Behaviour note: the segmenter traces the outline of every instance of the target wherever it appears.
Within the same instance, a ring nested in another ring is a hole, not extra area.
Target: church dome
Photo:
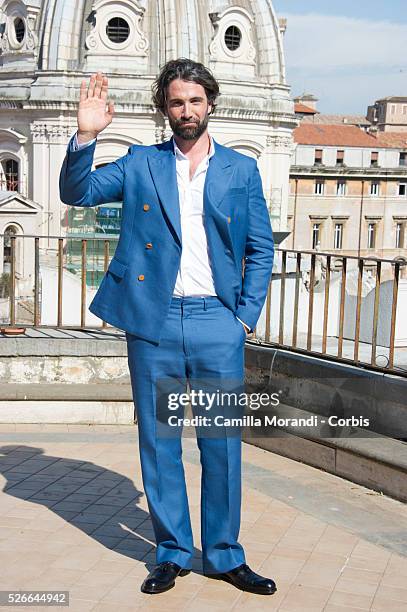
[[[43,206],[41,230],[58,235],[65,223],[66,210],[59,199],[57,178],[67,144],[77,127],[77,112],[80,84],[95,72],[101,71],[109,77],[109,98],[115,102],[115,121],[99,136],[94,158],[95,167],[113,161],[127,152],[129,145],[136,143],[148,145],[166,140],[171,134],[167,119],[153,107],[151,87],[161,67],[170,59],[188,57],[209,67],[219,82],[221,94],[210,123],[211,133],[217,142],[256,159],[263,180],[264,192],[275,227],[285,229],[287,220],[289,164],[293,148],[292,132],[297,123],[285,74],[283,45],[284,21],[278,22],[271,0],[3,0],[0,6],[0,162],[14,168],[22,193]]]
[[[262,86],[258,92],[260,99],[265,96],[263,86],[280,87],[280,99],[285,88],[285,73],[282,43],[282,31],[270,0],[10,0],[4,0],[0,15],[0,87],[5,98],[46,97],[48,93],[55,98],[70,99],[73,95],[67,82],[61,80],[61,73],[90,73],[100,70],[110,75],[125,75],[138,78],[138,85],[123,93],[113,79],[111,90],[115,100],[144,101],[144,89],[150,97],[151,81],[165,62],[176,57],[188,57],[209,66],[219,80],[229,84],[221,90],[233,97],[238,91],[232,84],[245,82]],[[55,76],[64,87],[55,88]],[[52,76],[54,83],[51,91],[49,82]],[[40,89],[36,95],[35,86]]]

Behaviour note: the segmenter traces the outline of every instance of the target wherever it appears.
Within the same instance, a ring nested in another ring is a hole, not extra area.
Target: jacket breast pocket
[[[128,264],[125,264],[121,262],[114,257],[113,257],[108,267],[108,272],[119,278],[123,278],[124,275],[128,267]]]
[[[232,196],[243,195],[247,195],[247,188],[245,187],[237,187],[235,188],[231,188],[226,192],[226,196]]]

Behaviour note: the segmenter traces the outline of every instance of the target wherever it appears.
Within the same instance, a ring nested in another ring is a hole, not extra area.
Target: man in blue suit
[[[117,249],[90,308],[95,315],[126,332],[130,373],[138,420],[140,456],[143,480],[157,545],[156,553],[157,565],[143,582],[142,591],[149,593],[163,592],[174,586],[176,577],[190,572],[193,554],[193,540],[182,459],[181,424],[172,435],[162,434],[157,407],[161,399],[160,384],[170,381],[172,390],[184,391],[187,380],[191,388],[225,388],[233,380],[237,388],[244,380],[244,344],[246,336],[255,326],[264,303],[271,274],[274,250],[272,231],[257,164],[254,160],[218,144],[208,133],[209,116],[214,112],[219,87],[212,74],[202,64],[183,58],[166,63],[155,82],[153,92],[155,106],[167,117],[173,133],[171,141],[149,146],[132,145],[125,156],[101,168],[91,171],[97,135],[111,123],[115,106],[107,100],[108,80],[101,72],[92,76],[88,86],[84,80],[81,85],[77,132],[70,142],[60,175],[60,195],[65,204],[86,207],[114,201],[123,201],[121,231]],[[213,436],[196,430],[202,468],[201,497],[201,534],[204,575],[230,582],[240,589],[261,594],[272,594],[277,589],[274,581],[254,573],[246,564],[243,548],[238,542],[241,505],[241,432],[230,432],[225,424]]]

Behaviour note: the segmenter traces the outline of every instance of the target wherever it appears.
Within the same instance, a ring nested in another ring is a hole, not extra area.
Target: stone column
[[[32,149],[32,156],[31,169],[33,178],[32,185],[32,199],[42,205],[43,209],[39,226],[39,233],[42,235],[49,235],[48,221],[50,212],[49,207],[49,152],[47,130],[47,124],[43,122],[35,122],[30,126],[31,130],[33,144]]]
[[[66,152],[67,144],[73,131],[71,127],[64,124],[48,126],[50,158],[49,175],[49,209],[51,213],[49,223],[50,234],[57,236],[62,236],[66,235],[66,229],[62,223],[66,208],[66,205],[61,202],[59,194],[59,177],[60,171]]]
[[[289,194],[289,178],[291,161],[291,157],[294,145],[292,136],[287,132],[275,132],[267,136],[266,147],[262,153],[258,161],[258,165],[263,179],[263,186],[266,199],[270,212],[273,229],[277,231],[285,231],[288,229],[287,222],[288,200]]]
[[[34,123],[31,127],[33,142],[33,158],[32,163],[33,179],[33,199],[44,207],[39,232],[40,234],[46,236],[50,235],[61,236],[63,229],[61,223],[64,207],[59,197],[59,173],[65,155],[67,143],[72,131],[70,127],[66,125],[47,123]],[[41,246],[52,246],[45,243]],[[55,241],[51,242],[55,247]]]

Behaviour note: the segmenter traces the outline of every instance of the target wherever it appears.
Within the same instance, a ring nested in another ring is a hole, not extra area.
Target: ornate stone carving
[[[69,138],[72,133],[72,127],[65,125],[48,125],[47,128],[47,134],[50,142],[59,143],[65,142]]]
[[[1,54],[3,54],[9,50],[8,40],[6,36],[3,34],[2,38],[0,40],[0,50]]]
[[[173,136],[173,132],[172,132],[171,128],[165,128],[163,132],[163,142],[168,140]]]
[[[215,65],[217,71],[226,72],[233,70],[238,70],[241,76],[255,76],[255,64],[256,50],[252,40],[252,27],[255,21],[248,11],[240,7],[233,6],[220,13],[211,13],[210,17],[214,27],[215,33],[209,47],[211,59],[211,63]],[[235,27],[240,33],[240,42],[234,50],[227,47],[225,40],[225,34],[229,27]]]
[[[29,54],[34,55],[38,47],[38,38],[35,29],[35,23],[40,9],[37,7],[20,5],[16,3],[8,3],[4,7],[1,22],[2,20],[4,31],[0,40],[0,53],[3,55],[17,55],[22,54],[26,57]],[[15,21],[20,18],[24,25],[25,30],[24,37],[21,41],[17,40],[15,29]]]
[[[285,153],[291,154],[293,150],[294,144],[293,138],[287,135],[287,136],[280,134],[269,134],[266,139],[266,145],[274,150]]]
[[[33,143],[37,144],[42,143],[65,143],[72,133],[72,127],[65,125],[54,125],[42,123],[35,123],[30,126]]]
[[[171,129],[170,128],[163,125],[164,126],[157,126],[155,129],[155,137],[156,143],[160,143],[166,141],[170,139],[173,133]]]
[[[156,127],[155,130],[155,141],[157,144],[163,142],[164,127]]]
[[[88,49],[95,50],[97,49],[98,43],[97,37],[92,33],[86,39],[86,45]]]
[[[141,21],[145,11],[144,7],[140,7],[134,2],[123,0],[120,4],[111,0],[95,0],[92,6],[94,21],[91,32],[86,38],[85,45],[89,52],[86,56],[97,55],[118,55],[121,59],[125,56],[140,57],[146,57],[149,45],[148,41],[140,26]],[[118,17],[123,19],[127,22],[130,32],[129,36],[122,42],[117,43],[110,40],[106,32],[106,27],[109,20],[114,17]]]
[[[30,127],[33,142],[36,143],[42,143],[47,141],[47,135],[46,124],[42,123],[40,124],[36,123],[38,124],[32,124]]]

